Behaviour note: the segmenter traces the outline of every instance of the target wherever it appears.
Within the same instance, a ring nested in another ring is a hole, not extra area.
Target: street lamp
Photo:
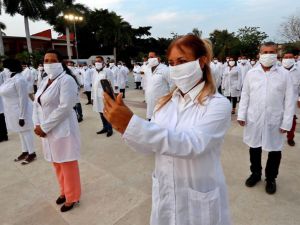
[[[80,22],[83,21],[83,17],[81,16],[79,16],[71,14],[67,14],[63,16],[65,17],[64,18],[69,21],[73,22],[74,29],[75,39],[75,47],[76,51],[77,63],[78,65],[78,50],[77,41],[76,26],[76,22]]]

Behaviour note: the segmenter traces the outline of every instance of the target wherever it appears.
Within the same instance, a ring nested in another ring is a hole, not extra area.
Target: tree
[[[3,39],[2,34],[3,36],[2,30],[5,30],[6,29],[6,25],[4,23],[0,22],[0,56],[4,56],[5,53],[4,48]]]
[[[202,34],[203,32],[197,28],[193,28],[192,33],[190,33],[200,38],[202,37]]]
[[[1,3],[2,6],[2,3],[6,13],[10,14],[12,16],[16,15],[14,14],[19,14],[23,16],[24,18],[25,31],[26,35],[27,45],[28,51],[31,55],[32,51],[29,27],[29,19],[34,20],[39,20],[42,16],[46,9],[45,4],[51,1],[47,0],[2,0]]]
[[[234,32],[230,33],[226,30],[216,30],[209,34],[209,39],[211,42],[213,46],[213,52],[215,56],[222,60],[224,60],[226,56],[229,56],[234,57],[239,56],[239,54],[240,40],[236,37]]]
[[[257,53],[258,55],[259,47],[264,40],[269,36],[264,32],[259,31],[259,27],[243,27],[245,28],[240,28],[237,33],[237,37],[239,38],[240,42],[240,55],[245,55],[252,58],[256,57]]]
[[[300,16],[298,15],[292,15],[288,17],[285,22],[283,22],[280,26],[280,32],[282,37],[289,41],[294,42],[300,41]]]

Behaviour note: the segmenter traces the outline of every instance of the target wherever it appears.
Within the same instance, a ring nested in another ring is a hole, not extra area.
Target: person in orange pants
[[[59,184],[60,188],[60,195],[55,202],[59,205],[65,203],[61,208],[61,212],[65,212],[70,210],[79,202],[81,194],[81,188],[78,161],[80,157],[80,136],[79,127],[76,114],[73,108],[78,101],[78,87],[76,81],[68,69],[63,62],[61,55],[56,50],[49,50],[44,57],[44,67],[45,71],[48,75],[47,79],[45,78],[41,84],[35,96],[33,112],[33,118],[35,127],[34,131],[38,136],[42,137],[42,141],[44,156],[47,161],[53,163]]]

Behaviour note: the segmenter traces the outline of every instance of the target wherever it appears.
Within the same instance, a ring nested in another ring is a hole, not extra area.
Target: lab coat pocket
[[[65,120],[54,128],[53,127],[52,134],[57,138],[63,138],[69,136],[70,136],[70,122],[69,118],[66,118]]]
[[[221,223],[221,216],[220,193],[219,188],[217,188],[213,190],[205,193],[196,191],[191,189],[188,190],[188,201],[189,221],[189,225],[220,225]]]
[[[157,178],[155,176],[153,172],[152,179],[152,209],[150,223],[151,225],[158,224],[158,217],[159,209],[160,199],[159,186],[159,182]]]

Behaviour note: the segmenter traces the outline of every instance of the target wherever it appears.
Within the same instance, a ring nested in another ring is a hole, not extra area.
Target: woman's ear
[[[199,61],[201,69],[203,69],[205,65],[206,63],[207,65],[207,60],[208,60],[206,56],[203,56],[199,58]]]

